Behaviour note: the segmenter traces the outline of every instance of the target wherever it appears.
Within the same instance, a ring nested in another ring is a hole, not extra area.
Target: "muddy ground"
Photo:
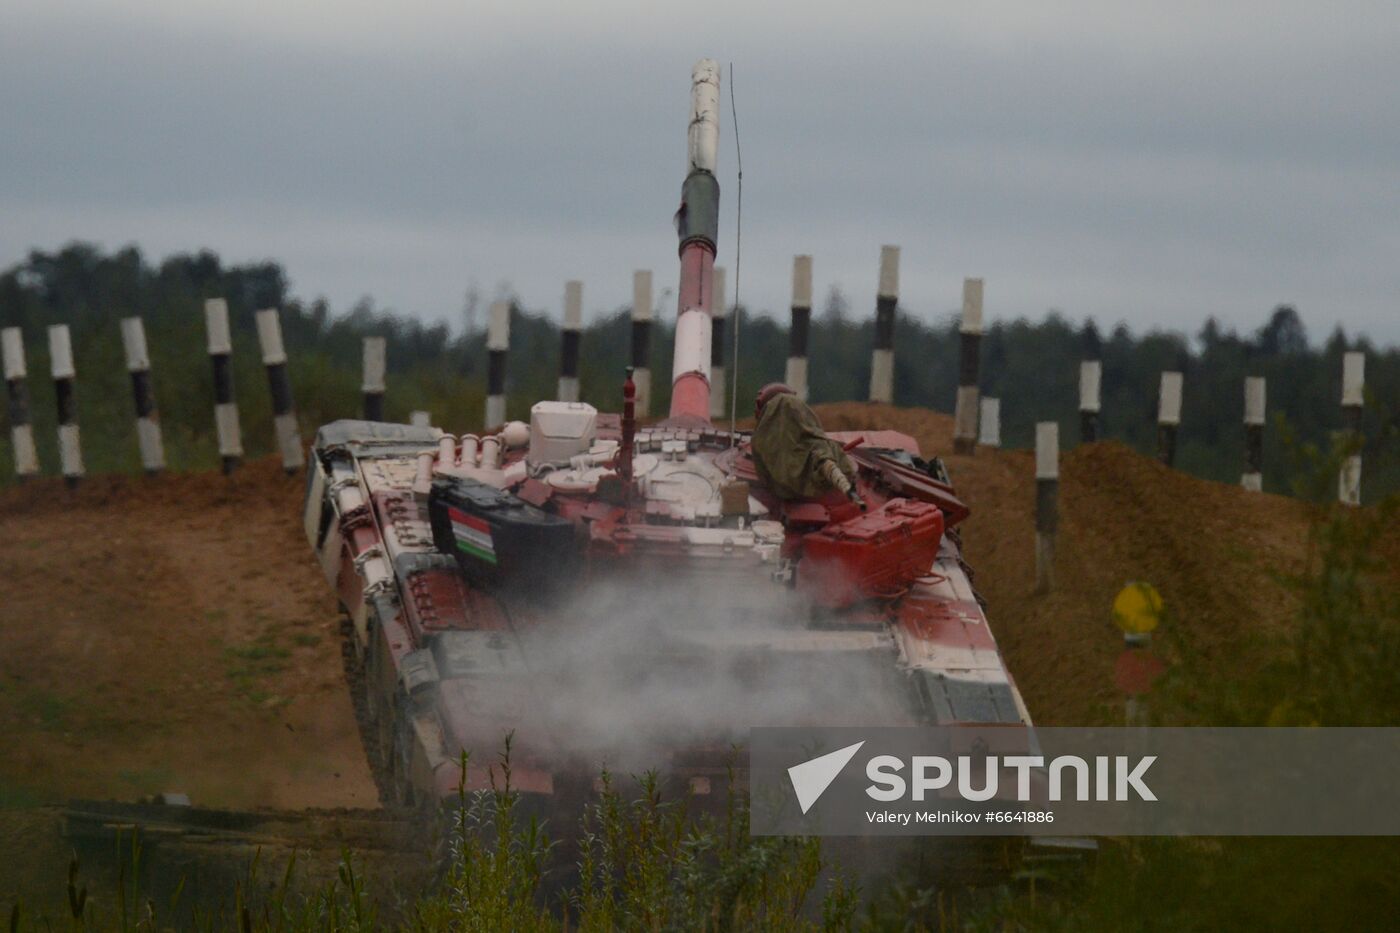
[[[0,500],[0,576],[5,582],[0,611],[0,723],[10,748],[0,765],[0,792],[17,802],[74,796],[131,798],[168,790],[182,790],[199,803],[238,807],[368,807],[378,801],[361,753],[343,680],[335,604],[309,553],[298,519],[302,482],[268,460],[250,464],[230,478],[214,474],[146,478],[96,477],[72,493],[55,481],[43,481],[8,490]]]

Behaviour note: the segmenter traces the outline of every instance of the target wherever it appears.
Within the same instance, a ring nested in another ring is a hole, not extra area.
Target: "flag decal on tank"
[[[494,565],[497,561],[491,530],[487,522],[458,509],[449,507],[448,512],[457,548],[463,552]]]

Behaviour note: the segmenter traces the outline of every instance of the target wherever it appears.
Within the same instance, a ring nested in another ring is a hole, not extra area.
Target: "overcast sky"
[[[565,279],[582,278],[589,317],[630,301],[632,269],[654,268],[659,291],[678,275],[672,217],[682,180],[690,66],[701,55],[734,63],[745,174],[742,299],[752,307],[785,313],[793,253],[812,253],[817,296],[839,283],[859,313],[873,312],[880,244],[902,245],[902,304],[932,316],[958,307],[963,275],[985,277],[987,315],[998,320],[1059,309],[1072,317],[1196,331],[1207,314],[1252,331],[1278,302],[1294,302],[1315,339],[1339,323],[1388,343],[1400,341],[1400,4],[1291,2],[931,2],[626,4],[605,0],[557,5],[305,0],[279,4],[225,0],[4,0],[0,28],[0,266],[78,237],[112,248],[135,242],[151,257],[208,247],[233,262],[271,258],[283,262],[298,296],[326,296],[339,311],[367,293],[381,305],[428,319],[459,319],[464,291],[474,282],[488,299],[507,282],[527,304],[559,315]],[[726,85],[720,171],[724,209],[720,263],[734,269],[735,163]]]

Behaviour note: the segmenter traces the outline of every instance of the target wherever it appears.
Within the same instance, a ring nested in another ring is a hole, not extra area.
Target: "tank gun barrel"
[[[718,157],[720,69],[716,61],[702,58],[693,68],[686,179],[683,185],[681,205],[676,215],[681,269],[674,354],[671,418],[709,422],[711,388],[709,381],[713,305],[712,284],[718,232],[719,185],[714,173]]]

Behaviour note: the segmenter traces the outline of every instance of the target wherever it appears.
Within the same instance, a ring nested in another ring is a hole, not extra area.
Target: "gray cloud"
[[[1128,4],[988,4],[960,13],[889,1],[837,13],[719,3],[680,20],[661,8],[606,3],[530,14],[419,3],[389,8],[309,2],[275,14],[251,6],[94,2],[62,16],[20,0],[0,36],[0,264],[74,237],[141,245],[151,254],[209,246],[231,259],[280,258],[301,295],[325,294],[341,308],[361,294],[422,317],[454,317],[467,283],[511,282],[530,305],[558,310],[564,279],[583,278],[587,307],[596,311],[628,301],[632,268],[653,267],[663,285],[676,269],[670,217],[680,190],[689,63],[703,53],[735,62],[745,169],[743,292],[751,306],[782,312],[792,253],[813,252],[818,290],[839,282],[859,311],[872,302],[880,243],[902,244],[905,305],[931,315],[957,306],[962,275],[985,275],[989,314],[1003,318],[1061,308],[1072,316],[1193,330],[1208,313],[1248,329],[1278,301],[1295,301],[1315,336],[1339,323],[1389,342],[1400,340],[1400,96],[1400,8],[1380,3],[1339,16],[1313,4]],[[733,131],[725,118],[722,165],[726,212],[721,261],[733,270]]]

